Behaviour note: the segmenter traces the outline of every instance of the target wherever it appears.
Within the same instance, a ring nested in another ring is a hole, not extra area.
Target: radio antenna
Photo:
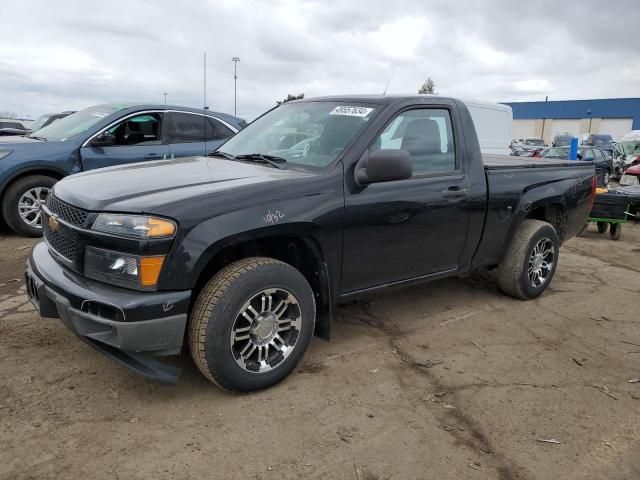
[[[383,95],[386,95],[389,84],[391,80],[391,78],[390,76],[386,84],[385,88],[383,92]]]

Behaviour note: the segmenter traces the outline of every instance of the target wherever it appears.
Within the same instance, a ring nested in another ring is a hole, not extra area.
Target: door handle
[[[146,155],[145,154],[144,159],[149,160],[161,159],[162,157],[161,155],[154,153],[150,153]]]
[[[469,190],[465,188],[463,189],[459,187],[453,186],[441,192],[443,197],[449,199],[458,199],[466,196]]]

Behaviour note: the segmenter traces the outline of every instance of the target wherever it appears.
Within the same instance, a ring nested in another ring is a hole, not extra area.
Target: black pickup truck
[[[179,370],[158,360],[162,356],[179,354],[187,344],[197,367],[210,380],[228,390],[247,391],[268,387],[289,374],[306,350],[313,334],[329,339],[333,308],[342,301],[388,288],[494,268],[504,293],[520,299],[536,298],[549,286],[557,266],[560,244],[583,228],[596,190],[593,163],[481,155],[472,117],[462,102],[444,97],[346,96],[291,101],[263,115],[207,157],[193,157],[106,168],[67,177],[55,185],[43,208],[44,241],[34,247],[25,272],[29,297],[43,317],[60,318],[69,329],[98,350],[147,378],[176,383]]]

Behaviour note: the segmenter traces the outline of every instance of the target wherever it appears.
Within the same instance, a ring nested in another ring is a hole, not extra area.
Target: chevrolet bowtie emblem
[[[56,217],[54,216],[50,216],[48,220],[48,225],[54,232],[58,232],[58,231],[60,227],[60,223]]]

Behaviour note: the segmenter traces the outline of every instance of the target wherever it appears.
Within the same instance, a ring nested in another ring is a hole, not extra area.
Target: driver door
[[[111,166],[147,161],[164,159],[168,157],[169,148],[163,138],[163,123],[164,115],[160,112],[146,112],[127,117],[110,126],[105,130],[114,136],[114,142],[110,146],[92,147],[90,139],[80,151],[84,171]]]

